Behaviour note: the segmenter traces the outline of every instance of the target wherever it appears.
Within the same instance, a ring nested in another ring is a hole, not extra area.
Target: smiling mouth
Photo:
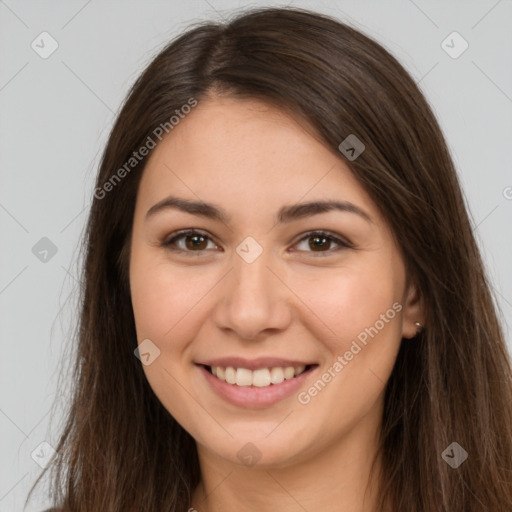
[[[252,370],[245,368],[240,368],[202,365],[214,376],[221,381],[234,386],[245,387],[266,387],[278,385],[287,380],[291,380],[319,365],[313,364],[311,365],[291,366],[281,367],[263,368]]]

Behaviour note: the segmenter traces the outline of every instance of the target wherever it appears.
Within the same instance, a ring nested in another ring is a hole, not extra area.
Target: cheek
[[[169,262],[165,260],[165,255],[152,255],[150,251],[141,251],[139,255],[135,250],[130,269],[130,279],[132,300],[138,341],[148,337],[157,344],[162,352],[174,352],[183,351],[185,340],[192,340],[196,332],[202,323],[200,317],[204,314],[203,307],[206,302],[205,298],[216,282],[215,275],[198,267],[190,268],[174,266],[171,273]]]
[[[363,339],[368,330],[377,324],[377,329],[384,334],[398,333],[401,290],[401,276],[398,267],[379,264],[371,265],[366,264],[353,268],[345,268],[330,272],[313,283],[304,283],[296,288],[297,294],[311,310],[313,321],[310,328],[315,330],[318,339],[327,339],[331,352],[344,352],[353,340],[359,336]]]
[[[302,390],[306,395],[301,395],[304,400],[317,400],[312,407],[318,410],[329,409],[339,422],[356,421],[375,406],[392,371],[401,341],[401,289],[403,276],[399,262],[391,258],[384,259],[382,254],[371,261],[360,261],[361,265],[355,265],[330,273],[329,278],[317,280],[316,286],[302,289],[304,300],[319,318],[309,327],[323,344],[327,355],[323,375],[310,388]],[[338,412],[338,405],[343,403],[343,410]]]
[[[175,267],[170,273],[169,264],[148,251],[135,251],[131,260],[130,273],[130,282],[137,337],[139,343],[146,339],[151,340],[158,348],[159,354],[149,365],[143,365],[143,370],[153,391],[165,408],[180,424],[185,425],[194,436],[200,436],[201,432],[193,427],[196,423],[195,417],[201,412],[193,408],[195,401],[190,399],[190,388],[185,385],[189,369],[187,360],[189,340],[193,340],[201,323],[197,318],[201,313],[201,299],[211,287],[205,277],[190,271],[186,272]]]
[[[130,280],[132,301],[138,338],[145,337],[152,339],[156,338],[161,339],[176,321],[174,313],[177,305],[175,300],[177,283],[170,281],[163,271],[163,267],[157,265],[153,262],[143,258],[134,257],[132,263],[130,274]]]
[[[402,268],[396,260],[389,258],[389,264],[383,264],[384,258],[375,258],[375,264],[362,265],[331,274],[322,288],[320,280],[317,287],[311,288],[306,301],[322,321],[317,321],[317,325],[324,324],[332,331],[328,336],[320,337],[329,356],[320,382],[304,392],[311,397],[321,394],[314,407],[325,407],[333,411],[337,410],[335,404],[344,403],[343,411],[339,413],[339,422],[344,421],[348,418],[357,419],[373,407],[384,388],[393,368],[401,340],[401,311],[403,307],[400,302],[403,282]],[[320,329],[325,333],[325,326]],[[324,385],[329,390],[323,391]]]

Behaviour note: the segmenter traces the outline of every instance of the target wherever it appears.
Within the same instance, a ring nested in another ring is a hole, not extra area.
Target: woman
[[[74,397],[57,451],[53,498],[61,511],[309,510],[455,512],[509,510],[512,503],[511,365],[455,170],[438,123],[416,84],[399,63],[376,42],[341,22],[305,10],[268,8],[247,12],[224,25],[207,23],[190,30],[166,47],[135,82],[112,130],[99,171],[88,225]]]

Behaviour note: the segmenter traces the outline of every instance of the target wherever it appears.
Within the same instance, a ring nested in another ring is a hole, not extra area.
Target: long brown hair
[[[387,220],[402,251],[410,279],[418,286],[425,309],[425,329],[415,340],[403,340],[393,371],[387,384],[381,438],[381,503],[394,511],[431,512],[509,511],[512,503],[512,370],[495,303],[478,249],[454,166],[435,116],[413,79],[390,53],[372,39],[338,20],[302,9],[266,8],[245,12],[226,23],[205,23],[195,26],[165,47],[135,82],[117,118],[103,155],[83,245],[85,255],[74,377],[74,394],[53,465],[52,499],[65,512],[186,511],[200,475],[195,441],[169,414],[155,396],[133,351],[137,345],[128,277],[129,245],[137,189],[147,158],[142,159],[106,190],[105,186],[152,134],[192,98],[199,102],[211,93],[264,100],[297,116],[315,131],[327,147],[344,159],[337,146],[352,133],[366,145],[358,159],[345,161]],[[453,469],[441,455],[455,441],[469,454],[467,460]]]

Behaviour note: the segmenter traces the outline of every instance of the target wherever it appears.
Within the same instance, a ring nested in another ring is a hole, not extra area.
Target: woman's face
[[[138,190],[131,245],[130,282],[137,337],[146,378],[164,407],[196,440],[201,454],[225,463],[285,467],[334,449],[354,435],[375,439],[381,421],[384,388],[392,369],[402,337],[413,338],[420,311],[414,287],[406,288],[405,266],[388,226],[375,205],[344,164],[344,157],[328,150],[293,119],[258,100],[214,99],[201,102],[153,149]],[[339,205],[329,208],[325,202]]]

